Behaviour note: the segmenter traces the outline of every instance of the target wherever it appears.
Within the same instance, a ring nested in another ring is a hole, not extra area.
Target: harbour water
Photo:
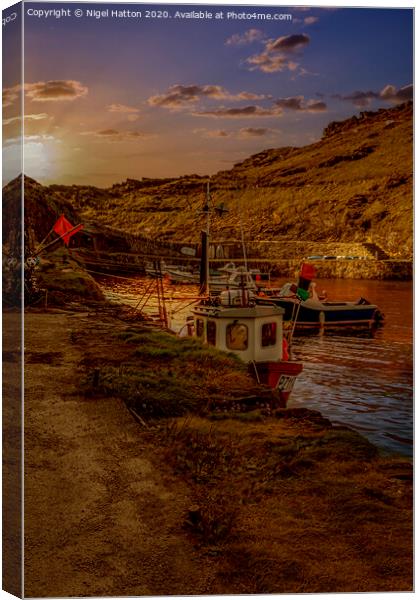
[[[371,337],[340,335],[308,336],[296,338],[294,347],[295,357],[304,361],[304,371],[297,381],[289,406],[305,406],[319,410],[333,422],[354,428],[383,449],[411,455],[413,442],[413,337],[412,282],[334,280],[324,280],[317,283],[318,289],[327,289],[329,298],[336,300],[353,300],[361,296],[378,305],[385,315],[385,324]]]
[[[372,335],[308,335],[295,337],[293,348],[294,357],[304,362],[304,370],[297,380],[288,406],[302,406],[319,410],[335,424],[345,425],[359,431],[383,450],[408,455],[412,455],[413,435],[413,342],[412,282],[362,280],[317,280],[317,290],[327,290],[329,300],[356,300],[362,296],[378,306],[385,315],[385,324]],[[144,276],[130,279],[104,277],[97,279],[108,297],[117,302],[141,307],[146,289],[152,281]],[[197,293],[195,286],[174,286],[165,283],[165,295],[172,328],[179,330]],[[144,310],[150,314],[157,312],[157,301],[151,297]],[[286,281],[280,279],[272,282],[275,287]]]

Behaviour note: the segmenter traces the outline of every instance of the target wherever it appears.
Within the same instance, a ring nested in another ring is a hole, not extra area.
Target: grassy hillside
[[[241,215],[247,238],[254,240],[280,239],[318,241],[375,242],[393,257],[410,258],[412,251],[412,137],[413,133],[412,104],[408,103],[391,109],[364,113],[339,123],[332,123],[327,127],[321,140],[305,147],[270,149],[250,157],[230,170],[219,172],[211,178],[211,192],[215,204],[223,203],[230,211],[222,217],[215,217],[212,228],[214,237],[222,239],[240,238],[239,215]],[[51,186],[51,190],[58,192],[80,210],[84,219],[95,220],[132,233],[145,234],[155,238],[197,241],[197,231],[203,227],[204,219],[199,213],[204,201],[207,178],[195,174],[174,179],[154,179],[130,180],[107,189],[100,189],[89,186]]]

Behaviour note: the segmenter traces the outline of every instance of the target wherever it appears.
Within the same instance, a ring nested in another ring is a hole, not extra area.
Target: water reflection
[[[304,406],[318,410],[335,423],[349,426],[359,431],[383,449],[410,455],[412,451],[413,420],[412,391],[413,381],[412,362],[412,282],[397,282],[338,280],[317,280],[317,289],[327,291],[330,300],[355,300],[362,296],[378,306],[385,314],[385,324],[373,337],[327,334],[323,336],[300,336],[295,339],[293,348],[294,356],[304,362],[304,371],[297,381],[289,406]],[[129,280],[106,277],[99,280],[109,298],[136,307],[151,280],[140,276]],[[176,330],[182,326],[189,311],[189,306],[198,292],[194,286],[173,286],[165,283],[165,290],[172,327]],[[145,310],[150,314],[156,314],[158,309],[157,300],[151,298]],[[282,285],[285,281],[279,278],[273,285]]]

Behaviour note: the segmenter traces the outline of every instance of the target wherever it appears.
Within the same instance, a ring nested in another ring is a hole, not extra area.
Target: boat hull
[[[289,397],[292,392],[297,376],[303,371],[303,363],[292,361],[266,361],[264,362],[258,362],[253,365],[258,376],[259,382],[267,385],[273,389],[277,390],[279,394],[279,407],[286,407]]]
[[[297,310],[296,329],[313,329],[359,327],[371,327],[376,324],[379,311],[376,305],[369,305],[346,303],[324,303],[318,308],[306,306],[304,302],[300,304],[299,311],[297,301],[281,298],[257,298],[258,304],[265,305],[273,304],[277,306],[281,307],[285,310],[284,321],[291,321]]]

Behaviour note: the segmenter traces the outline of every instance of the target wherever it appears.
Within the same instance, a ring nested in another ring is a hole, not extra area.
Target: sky
[[[18,62],[11,58],[3,73],[3,123],[4,157],[16,155],[21,125],[19,95],[24,94],[25,173],[43,183],[85,184],[106,187],[129,178],[174,177],[189,174],[211,175],[267,148],[308,145],[318,140],[327,124],[367,110],[393,106],[412,97],[413,71],[413,18],[412,9],[368,8],[336,8],[211,5],[76,3],[24,3],[24,87],[20,85]],[[17,174],[12,159],[4,171],[3,184]],[[14,24],[9,22],[5,28],[5,45]],[[199,16],[207,11],[207,18],[192,18]]]

